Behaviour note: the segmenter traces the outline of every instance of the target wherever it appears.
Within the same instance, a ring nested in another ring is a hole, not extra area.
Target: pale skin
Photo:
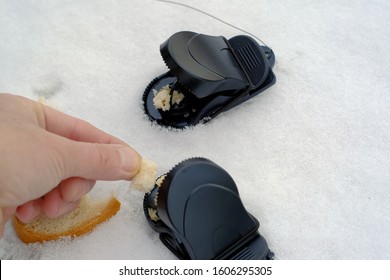
[[[135,150],[121,140],[95,127],[89,123],[65,114],[39,103],[23,97],[7,94],[0,94],[0,239],[3,235],[5,223],[14,215],[24,222],[31,222],[43,213],[52,219],[70,212],[77,207],[80,198],[91,190],[95,184],[96,180],[131,180],[137,173],[140,167],[141,157]]]

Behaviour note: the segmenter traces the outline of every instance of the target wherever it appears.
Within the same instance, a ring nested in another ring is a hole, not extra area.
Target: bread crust
[[[44,241],[55,240],[67,236],[73,237],[82,235],[92,231],[96,226],[105,221],[109,219],[113,216],[119,211],[120,207],[120,203],[115,197],[111,197],[103,207],[100,212],[93,216],[89,217],[86,221],[81,224],[75,224],[68,227],[66,231],[53,233],[47,233],[43,231],[38,231],[32,227],[29,223],[24,223],[15,216],[13,218],[13,226],[18,237],[25,243],[44,242]]]

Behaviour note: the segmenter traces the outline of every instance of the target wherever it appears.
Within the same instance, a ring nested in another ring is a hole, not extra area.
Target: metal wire
[[[253,37],[259,41],[265,46],[268,47],[260,38],[252,33],[249,32],[236,26],[217,17],[211,14],[201,10],[195,7],[191,6],[187,4],[177,2],[173,1],[165,0],[155,0],[155,1],[173,4],[185,7],[193,10],[208,16],[231,27],[236,29],[249,35]]]

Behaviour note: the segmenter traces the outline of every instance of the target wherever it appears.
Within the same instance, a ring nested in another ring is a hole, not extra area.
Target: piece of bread
[[[91,201],[88,196],[84,196],[81,200],[79,206],[72,212],[63,216],[53,219],[48,218],[44,215],[34,222],[28,223],[24,223],[15,216],[13,218],[13,226],[18,237],[25,243],[41,242],[45,241],[54,240],[67,236],[79,236],[91,231],[99,224],[109,219],[117,213],[120,208],[120,203],[114,196],[106,200],[96,201]],[[153,189],[157,172],[157,164],[149,159],[142,158],[139,173],[133,178],[131,186],[140,191],[144,192],[148,192]]]
[[[138,173],[132,180],[131,187],[132,187],[142,192],[148,192],[152,190],[154,186],[157,173],[157,164],[154,162],[150,160],[143,158],[141,160],[141,165]]]
[[[167,86],[162,87],[159,91],[153,90],[154,94],[153,103],[156,109],[160,109],[164,111],[169,111],[171,107],[171,105],[176,104],[180,104],[181,102],[184,98],[184,94],[175,90],[172,91],[171,87],[169,85],[165,85]]]
[[[31,223],[22,223],[15,215],[13,218],[13,226],[17,235],[23,242],[27,243],[40,242],[58,239],[62,237],[69,236],[73,237],[85,234],[93,230],[99,224],[109,219],[117,213],[120,208],[120,202],[114,197],[110,197],[109,199],[97,201],[92,201],[88,196],[84,196],[81,200],[79,206],[74,210],[72,212],[60,217],[52,219],[43,216]]]

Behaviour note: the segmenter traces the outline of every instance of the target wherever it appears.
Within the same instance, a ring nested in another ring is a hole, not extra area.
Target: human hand
[[[90,191],[97,180],[131,180],[137,173],[140,167],[140,155],[134,150],[122,141],[100,130],[86,122],[62,113],[44,105],[22,97],[6,94],[0,94],[0,239],[3,234],[5,223],[14,213],[22,222],[28,222],[33,220],[43,212],[51,219],[65,214],[76,208],[81,197]]]

